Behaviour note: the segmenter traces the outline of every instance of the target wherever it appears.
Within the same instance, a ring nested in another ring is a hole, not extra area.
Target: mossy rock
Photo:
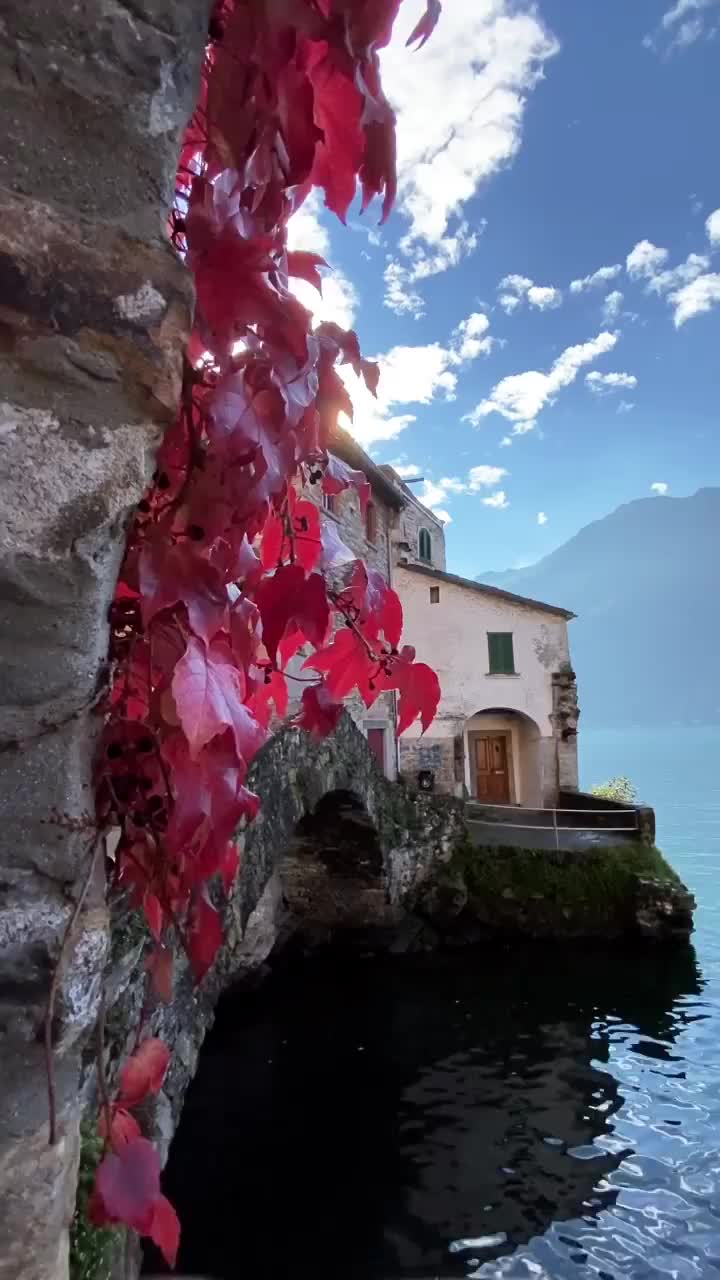
[[[638,932],[638,911],[641,896],[648,896],[642,886],[656,885],[658,899],[667,898],[670,908],[661,908],[671,917],[676,898],[681,912],[688,916],[687,902],[691,902],[675,872],[656,848],[637,844],[594,849],[582,852],[536,850],[502,846],[474,846],[468,841],[459,846],[433,886],[424,894],[423,907],[433,919],[435,904],[448,900],[442,888],[456,892],[459,878],[467,889],[467,906],[462,914],[465,922],[470,918],[488,933],[533,937],[615,937]]]

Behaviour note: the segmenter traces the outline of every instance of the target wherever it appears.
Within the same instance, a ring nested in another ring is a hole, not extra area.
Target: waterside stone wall
[[[0,1016],[0,1277],[4,1280],[63,1280],[68,1271],[68,1221],[74,1196],[79,1122],[78,1078],[83,1043],[95,1020],[108,939],[102,857],[63,957],[53,1030],[56,1065],[58,1143],[48,1146],[48,1109],[42,1026],[63,935],[94,860],[91,765],[96,731],[91,710],[107,679],[108,615],[123,547],[126,520],[145,489],[162,432],[175,415],[192,305],[192,284],[167,243],[163,223],[172,198],[181,133],[196,99],[211,0],[90,0],[82,4],[5,0],[0,21],[0,441]]]

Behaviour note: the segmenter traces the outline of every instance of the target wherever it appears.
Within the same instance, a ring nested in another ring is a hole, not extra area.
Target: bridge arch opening
[[[296,931],[324,929],[335,931],[377,925],[389,911],[384,859],[377,828],[361,798],[352,790],[338,789],[325,794],[311,811],[300,819],[278,867],[285,909]]]

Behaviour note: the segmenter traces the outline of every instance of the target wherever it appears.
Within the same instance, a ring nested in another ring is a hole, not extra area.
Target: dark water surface
[[[720,1274],[720,781],[720,730],[584,734],[583,784],[626,772],[659,814],[659,842],[701,901],[695,952],[618,948],[495,947],[442,959],[310,961],[260,991],[225,1003],[204,1048],[167,1169],[166,1188],[178,1207],[184,1230],[180,1269],[229,1280],[430,1280],[437,1277],[676,1277],[680,1280]]]

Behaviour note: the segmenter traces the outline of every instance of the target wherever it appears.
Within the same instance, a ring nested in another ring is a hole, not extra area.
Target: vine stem
[[[57,1142],[57,1110],[52,1033],[54,1012],[66,950],[88,893],[95,871],[99,851],[105,842],[105,831],[100,831],[95,837],[92,855],[86,876],[64,933],[50,988],[44,1023],[44,1044],[48,1097],[49,1123],[49,1145],[54,1146]]]

